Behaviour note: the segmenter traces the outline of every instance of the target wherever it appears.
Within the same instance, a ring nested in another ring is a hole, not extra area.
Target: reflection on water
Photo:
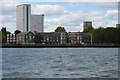
[[[118,49],[116,48],[65,48],[67,49],[63,48],[4,48],[2,53],[3,55],[2,60],[3,66],[2,67],[3,72],[2,74],[3,78],[19,78],[17,77],[24,78],[81,78],[100,77],[105,77],[118,78]]]

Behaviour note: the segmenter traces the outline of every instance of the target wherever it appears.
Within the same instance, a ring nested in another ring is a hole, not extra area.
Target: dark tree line
[[[3,44],[7,42],[7,33],[6,28],[2,28],[1,30],[2,38],[2,42]]]
[[[41,33],[35,33],[34,43],[35,42],[37,44],[41,43],[42,41],[40,40],[43,40],[43,35],[42,37]]]
[[[55,32],[66,32],[65,28],[60,26],[58,26],[55,30]]]
[[[117,28],[110,27],[106,28],[101,28],[95,29],[91,28],[84,31],[85,32],[89,32],[93,34],[93,41],[97,43],[97,42],[102,43],[109,43],[120,44],[120,28]]]

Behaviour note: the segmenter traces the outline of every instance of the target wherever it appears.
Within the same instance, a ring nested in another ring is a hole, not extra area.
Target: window
[[[47,36],[47,41],[49,41],[49,36]]]
[[[28,38],[28,36],[25,37]]]
[[[22,36],[19,36],[19,40],[21,41],[22,40]]]
[[[35,38],[35,36],[32,37]]]
[[[29,39],[32,40],[32,36],[29,36]]]
[[[78,40],[81,38],[77,37],[77,41]]]

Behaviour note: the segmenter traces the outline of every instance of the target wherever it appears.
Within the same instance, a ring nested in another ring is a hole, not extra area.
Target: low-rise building
[[[63,32],[51,32],[49,33],[41,33],[42,37],[43,35],[43,40],[41,42],[44,44],[66,44],[66,36],[67,34]]]
[[[35,34],[32,32],[22,32],[18,34],[17,33],[16,39],[16,43],[19,44],[34,44],[34,40]]]
[[[80,41],[84,44],[92,44],[92,33],[81,33],[82,37],[82,41]]]
[[[7,36],[7,44],[13,44],[14,43],[15,45],[16,41],[16,37],[15,34],[8,33]]]
[[[71,44],[92,44],[92,34],[91,33],[87,33],[75,32],[69,32],[68,35],[68,43]]]
[[[40,33],[42,37],[43,35],[43,39],[41,39],[41,44],[92,44],[92,34],[91,33],[87,33],[75,32],[68,32],[70,33],[62,32],[51,32],[47,33],[48,32],[44,33]],[[18,34],[17,33],[16,39],[16,43],[19,44],[34,44],[34,42],[35,34],[32,32],[23,32]]]
[[[80,35],[80,32],[69,32],[68,35],[68,43],[71,44],[81,44],[82,35]]]

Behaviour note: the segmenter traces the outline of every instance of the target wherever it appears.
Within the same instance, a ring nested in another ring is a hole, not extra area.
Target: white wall
[[[18,5],[17,8],[17,30],[19,30],[23,32],[26,32],[26,26],[27,28],[26,23],[27,25],[26,20],[26,10],[27,12],[26,8],[27,5],[29,6],[28,9],[28,22],[29,22],[28,26],[30,27],[30,20],[31,16],[30,18],[31,14],[31,8],[30,4],[22,4],[23,5]]]

